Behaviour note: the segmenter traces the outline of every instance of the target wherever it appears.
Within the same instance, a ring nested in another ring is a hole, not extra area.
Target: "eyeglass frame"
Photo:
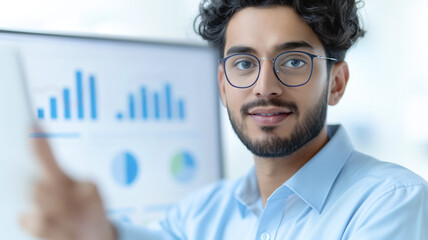
[[[226,57],[219,60],[219,63],[222,63],[226,78],[229,84],[234,87],[237,88],[243,89],[252,87],[258,80],[260,75],[261,67],[261,60],[264,59],[269,59],[273,60],[273,68],[275,75],[280,82],[282,84],[288,87],[299,87],[305,85],[311,78],[313,71],[314,63],[313,59],[318,58],[338,62],[338,60],[334,58],[326,57],[317,55],[303,51],[288,51],[278,54],[275,58],[263,57],[259,59],[257,56],[247,53],[237,53]],[[290,85],[283,82],[279,77],[277,73],[276,67],[276,62],[278,58],[282,55],[286,54],[289,53],[302,53],[308,55],[311,59],[311,71],[308,78],[304,83],[297,85]],[[238,55],[245,55],[253,57],[258,60],[258,74],[256,79],[251,85],[244,87],[238,87],[231,83],[227,75],[226,70],[226,61],[230,58]]]

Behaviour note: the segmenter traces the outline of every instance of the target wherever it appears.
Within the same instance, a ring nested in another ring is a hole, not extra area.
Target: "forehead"
[[[310,44],[313,48],[311,52],[318,54],[324,54],[324,50],[322,44],[316,34],[306,22],[291,8],[287,6],[274,6],[272,7],[248,7],[241,10],[233,15],[228,24],[225,37],[225,54],[232,47],[240,46],[247,47],[254,49],[256,53],[265,56],[268,54],[276,54],[275,47],[288,42],[305,42]]]

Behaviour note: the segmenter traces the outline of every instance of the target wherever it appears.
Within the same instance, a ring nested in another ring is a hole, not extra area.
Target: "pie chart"
[[[129,152],[123,152],[119,154],[114,158],[112,169],[113,171],[113,176],[117,183],[124,186],[128,186],[134,183],[138,175],[139,169],[138,163],[136,157],[132,154]]]
[[[191,181],[195,178],[197,166],[193,156],[190,153],[186,152],[182,152],[175,154],[172,159],[171,162],[170,170],[173,177],[178,181],[182,183],[186,183]]]

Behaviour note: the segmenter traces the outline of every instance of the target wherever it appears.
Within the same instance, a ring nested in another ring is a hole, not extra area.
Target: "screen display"
[[[162,216],[169,207],[190,192],[204,185],[220,179],[221,173],[218,103],[216,74],[217,68],[217,53],[208,47],[99,38],[6,32],[0,32],[0,43],[12,45],[18,50],[27,84],[32,113],[37,122],[43,127],[43,131],[30,133],[29,137],[46,137],[51,144],[59,164],[67,173],[76,178],[94,181],[99,186],[107,212],[111,217],[138,225],[145,224]],[[6,134],[14,134],[15,129],[11,126]],[[7,116],[8,112],[2,112],[2,118]]]

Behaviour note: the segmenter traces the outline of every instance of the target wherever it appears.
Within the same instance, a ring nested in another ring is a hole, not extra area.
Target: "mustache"
[[[248,103],[246,103],[242,106],[240,111],[243,116],[247,115],[250,109],[263,106],[265,107],[270,106],[287,108],[289,109],[298,115],[299,113],[297,106],[294,102],[281,100],[279,99],[268,99],[270,100],[263,99],[259,99]]]

